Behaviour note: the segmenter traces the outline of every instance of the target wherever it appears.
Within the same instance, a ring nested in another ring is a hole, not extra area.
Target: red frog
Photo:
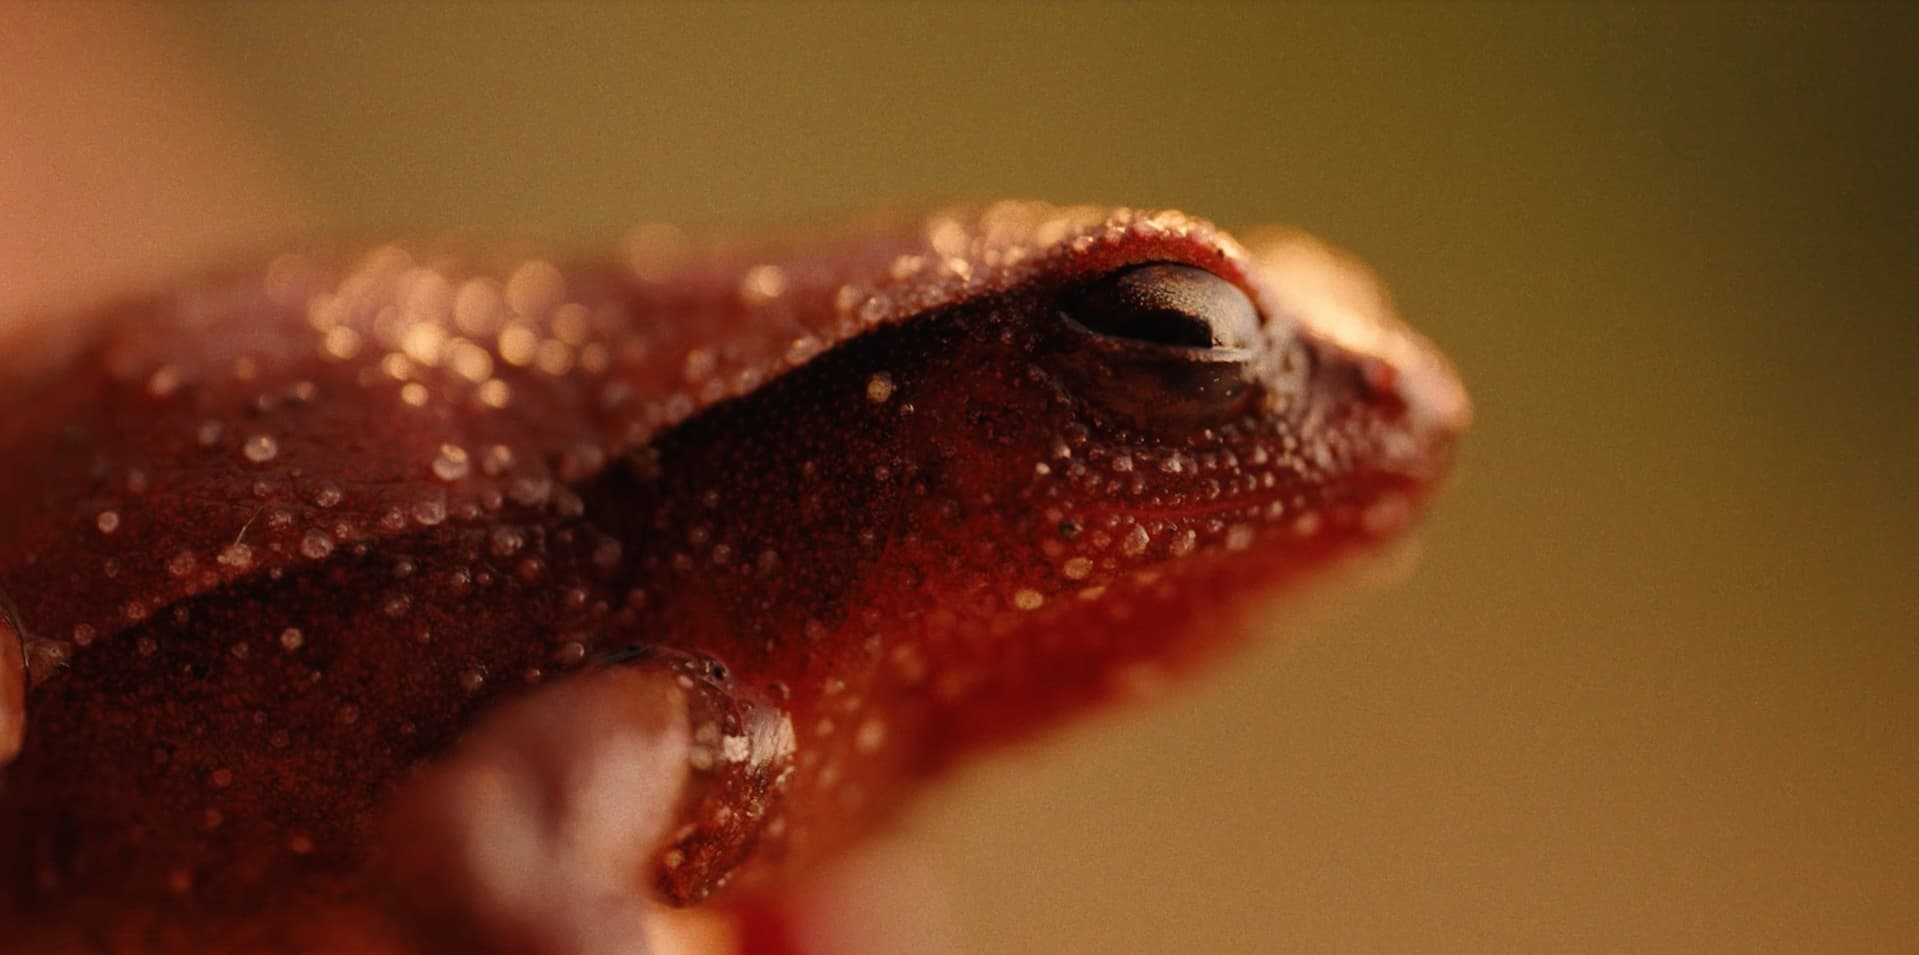
[[[392,246],[359,256],[291,255],[107,310],[68,340],[0,355],[0,922],[10,951],[146,953],[360,951],[585,953],[642,951],[640,899],[719,904],[771,890],[891,817],[920,786],[956,763],[1162,681],[1226,645],[1254,601],[1403,533],[1444,472],[1470,408],[1453,372],[1351,260],[1293,232],[1241,243],[1182,213],[1002,204],[851,238],[780,248],[693,249],[672,229],[639,229],[618,256],[574,266]]]

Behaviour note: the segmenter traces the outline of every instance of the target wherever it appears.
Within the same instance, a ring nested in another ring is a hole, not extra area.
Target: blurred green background
[[[1175,704],[1082,730],[975,772],[912,819],[974,952],[1893,952],[1919,945],[1919,424],[1909,375],[1919,354],[1918,15],[1900,7],[1429,5],[1362,6],[456,5],[339,4],[172,6],[164,12],[216,67],[222,87],[339,228],[532,231],[591,243],[650,217],[742,230],[799,224],[865,207],[1011,195],[1179,207],[1233,226],[1294,222],[1359,251],[1390,280],[1408,316],[1456,357],[1481,408],[1456,489],[1429,522],[1420,569],[1405,583],[1271,623],[1252,651]]]

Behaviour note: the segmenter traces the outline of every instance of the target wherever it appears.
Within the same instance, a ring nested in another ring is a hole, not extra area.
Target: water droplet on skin
[[[224,433],[224,426],[220,421],[210,419],[202,422],[196,430],[196,441],[202,447],[211,447],[218,443]]]
[[[1150,537],[1143,526],[1134,524],[1121,541],[1121,552],[1127,556],[1139,556],[1144,554],[1150,542]]]
[[[182,381],[180,370],[172,365],[164,365],[150,374],[146,386],[147,394],[156,400],[171,397],[178,389]]]
[[[331,359],[343,361],[354,357],[361,351],[362,339],[358,332],[347,326],[336,326],[326,330],[323,335],[322,350]]]
[[[490,550],[495,557],[508,557],[518,552],[525,544],[524,534],[516,528],[508,527],[497,527],[490,534]]]
[[[418,408],[424,407],[430,400],[430,393],[424,385],[416,382],[409,382],[401,387],[400,396],[402,402],[411,407]]]
[[[403,617],[409,612],[411,603],[409,598],[404,595],[395,595],[387,599],[382,606],[383,613],[390,618],[397,619]]]
[[[713,375],[716,365],[715,355],[710,349],[696,348],[689,351],[684,358],[682,373],[685,381],[693,385],[701,384]]]
[[[1241,552],[1250,548],[1256,535],[1252,526],[1245,524],[1234,524],[1228,529],[1225,540],[1226,550],[1233,552]]]
[[[527,507],[539,506],[548,500],[552,491],[552,481],[546,478],[522,477],[509,481],[506,490],[506,496],[515,503]]]
[[[510,448],[502,444],[493,444],[484,449],[480,457],[481,472],[488,476],[497,477],[511,469],[514,463],[514,455]]]
[[[875,404],[882,404],[888,402],[894,394],[896,386],[891,375],[885,372],[881,372],[873,375],[868,379],[865,392],[868,400]]]
[[[343,494],[339,486],[330,482],[326,482],[318,486],[313,495],[313,500],[316,505],[324,508],[328,508],[338,505],[343,498]]]
[[[168,573],[177,578],[183,578],[191,574],[197,567],[197,558],[191,551],[182,551],[172,556],[167,562],[166,567]]]
[[[559,305],[566,294],[566,285],[564,277],[557,267],[543,260],[531,260],[518,267],[508,279],[504,290],[506,303],[518,315],[529,317],[540,316]]]
[[[759,306],[779,297],[787,290],[787,277],[785,271],[778,266],[767,264],[753,267],[744,273],[738,291],[741,302],[748,306]]]
[[[1062,574],[1067,578],[1073,580],[1082,580],[1089,576],[1093,569],[1093,563],[1090,559],[1083,557],[1076,557],[1068,560],[1062,565]]]
[[[248,438],[243,447],[243,454],[246,459],[256,464],[271,461],[276,457],[279,451],[277,441],[270,436],[262,435],[256,435]]]
[[[119,529],[121,521],[119,513],[113,509],[100,512],[96,519],[96,525],[99,531],[104,534],[113,534]]]
[[[1197,541],[1195,531],[1188,529],[1180,532],[1173,539],[1169,547],[1170,554],[1176,558],[1188,556],[1195,550]]]
[[[1013,604],[1017,609],[1029,611],[1039,609],[1045,602],[1044,596],[1036,590],[1030,589],[1021,589],[1013,595]]]
[[[236,570],[245,569],[251,566],[253,562],[253,549],[245,543],[234,543],[223,548],[217,556],[217,560],[220,565]]]
[[[1296,516],[1292,523],[1291,529],[1296,536],[1302,538],[1314,536],[1319,531],[1321,524],[1321,515],[1317,512],[1305,512]]]
[[[506,323],[498,333],[496,347],[503,360],[511,366],[526,366],[534,361],[539,345],[538,333],[528,324],[517,320]]]
[[[303,556],[315,560],[323,559],[331,554],[334,548],[334,543],[331,537],[323,532],[317,530],[307,531],[303,537],[300,546],[300,551]]]
[[[417,502],[411,507],[411,514],[416,523],[425,526],[434,526],[443,522],[446,517],[446,503],[444,498],[433,498]]]
[[[856,746],[861,753],[872,753],[878,750],[884,742],[886,735],[886,725],[879,717],[872,717],[862,723],[856,733]]]
[[[462,284],[455,296],[452,308],[455,325],[465,334],[478,336],[489,333],[497,324],[501,307],[504,303],[502,290],[498,283],[489,278],[473,278]]]
[[[803,364],[817,354],[822,348],[821,342],[817,339],[809,336],[798,338],[792,341],[787,348],[786,359],[790,364],[797,365]]]
[[[79,624],[74,627],[72,633],[73,643],[78,647],[85,647],[91,645],[97,637],[97,632],[94,627],[87,624]]]
[[[424,367],[438,367],[443,357],[447,331],[437,323],[420,321],[407,325],[400,342],[401,351],[412,361]]]
[[[543,372],[556,377],[564,375],[572,368],[573,354],[571,347],[556,339],[546,339],[541,341],[535,354],[534,364]]]
[[[300,629],[289,627],[282,631],[278,639],[283,649],[290,652],[300,649],[304,643],[304,635]]]
[[[481,404],[487,407],[495,409],[504,409],[511,401],[511,387],[505,382],[497,378],[488,380],[481,384],[477,390],[476,394]]]
[[[451,444],[442,444],[437,455],[432,464],[433,474],[442,480],[451,483],[466,477],[469,472],[469,460],[467,452],[461,447]]]
[[[475,668],[469,668],[461,672],[459,676],[459,682],[462,689],[468,693],[475,693],[484,686],[485,678],[483,672]]]

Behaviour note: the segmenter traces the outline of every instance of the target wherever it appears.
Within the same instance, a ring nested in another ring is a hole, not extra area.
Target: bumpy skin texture
[[[692,252],[670,230],[641,230],[618,259],[567,268],[390,247],[357,257],[291,256],[97,315],[79,352],[0,355],[0,629],[0,762],[20,742],[0,784],[0,923],[51,946],[126,952],[317,948],[348,924],[385,939],[366,887],[384,802],[487,712],[564,688],[583,672],[640,667],[674,683],[692,727],[686,787],[643,881],[669,902],[695,902],[728,885],[769,886],[868,830],[954,760],[1153,684],[1224,643],[1248,603],[1343,555],[1400,533],[1443,471],[1468,407],[1445,361],[1397,321],[1364,272],[1304,237],[1279,233],[1243,246],[1186,215],[1008,203],[872,235],[782,250]],[[1128,372],[1095,373],[1057,321],[1079,288],[1116,269],[1154,261],[1199,266],[1239,286],[1261,312],[1245,403],[1220,421],[1156,423],[1112,411]],[[430,928],[412,944],[453,948]]]

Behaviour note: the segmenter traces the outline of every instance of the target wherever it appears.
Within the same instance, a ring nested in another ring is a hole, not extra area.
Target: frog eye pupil
[[[1204,269],[1175,263],[1150,263],[1106,274],[1085,288],[1072,312],[1074,319],[1091,331],[1116,339],[1184,348],[1243,348],[1251,346],[1260,326],[1256,307],[1236,285]]]

